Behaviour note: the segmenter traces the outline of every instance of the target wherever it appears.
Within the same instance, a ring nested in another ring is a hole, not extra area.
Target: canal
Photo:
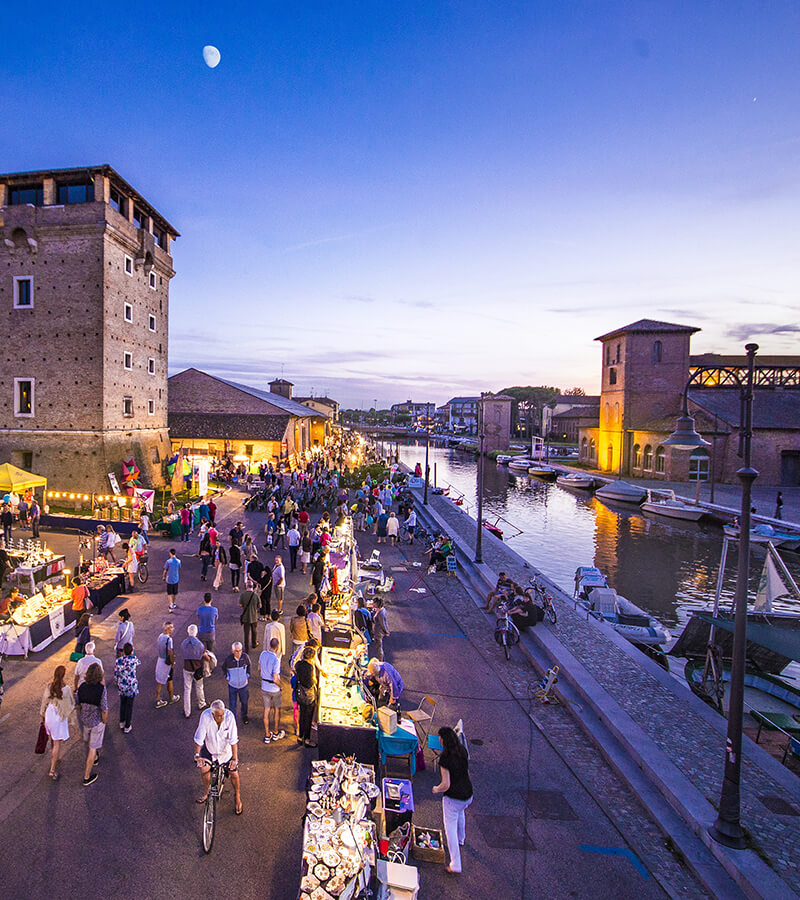
[[[672,521],[621,506],[610,507],[589,494],[583,495],[525,476],[518,476],[486,459],[484,486],[484,518],[493,523],[500,516],[499,526],[508,537],[507,544],[571,595],[575,568],[591,564],[602,570],[617,591],[659,619],[676,637],[688,619],[690,610],[705,607],[714,596],[722,546],[722,530],[718,525]],[[462,508],[475,518],[477,490],[477,459],[472,453],[430,445],[431,480],[435,462],[438,486],[451,486],[465,496]],[[399,444],[400,460],[413,468],[418,461],[424,466],[425,443]],[[723,589],[723,603],[731,604],[734,594],[736,551],[731,547]],[[751,586],[754,593],[766,553],[762,547],[752,547]],[[796,581],[800,580],[800,555],[788,552],[783,556]],[[523,532],[513,538],[514,526]]]

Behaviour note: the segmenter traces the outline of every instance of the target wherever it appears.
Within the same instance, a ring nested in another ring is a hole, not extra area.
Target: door
[[[800,484],[800,451],[788,450],[781,451],[781,486],[796,486]]]

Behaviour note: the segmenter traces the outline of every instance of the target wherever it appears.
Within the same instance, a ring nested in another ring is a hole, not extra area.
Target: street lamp
[[[746,655],[747,606],[750,552],[751,499],[753,483],[759,474],[751,465],[753,386],[757,344],[749,344],[745,347],[747,354],[747,373],[744,385],[736,374],[742,401],[742,420],[740,424],[740,452],[744,465],[736,472],[742,486],[739,544],[735,596],[734,630],[724,776],[721,789],[718,816],[708,832],[715,840],[733,849],[743,849],[745,845],[744,831],[740,821],[741,755]],[[674,433],[663,444],[682,449],[693,449],[707,444],[694,429],[694,421],[688,415],[686,387],[684,394],[684,410]]]
[[[478,466],[477,515],[477,531],[474,562],[478,564],[482,563],[482,520],[483,498],[484,463],[484,442],[485,438],[484,429],[484,392],[481,393],[478,410],[479,453]]]
[[[425,458],[425,475],[424,494],[423,501],[424,505],[428,505],[429,462],[430,425],[430,417],[429,412],[430,404],[426,402],[426,443],[425,447],[426,451]]]

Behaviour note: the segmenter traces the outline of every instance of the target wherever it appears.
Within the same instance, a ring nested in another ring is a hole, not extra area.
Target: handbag
[[[40,726],[34,752],[37,754],[44,754],[46,750],[49,738],[46,728],[44,723],[40,723]]]
[[[85,653],[75,650],[70,653],[69,660],[72,662],[77,662],[85,656]]]
[[[302,685],[298,685],[296,690],[298,703],[304,705],[309,705],[316,702],[316,687],[307,688]]]

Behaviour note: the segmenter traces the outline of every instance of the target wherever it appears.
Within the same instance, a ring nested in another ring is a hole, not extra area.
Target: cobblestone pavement
[[[600,807],[668,895],[677,898],[694,898],[708,896],[685,865],[670,851],[662,831],[632,792],[603,759],[599,751],[587,738],[579,724],[566,708],[557,703],[545,705],[533,698],[540,678],[520,651],[512,652],[512,660],[506,661],[502,649],[494,641],[492,627],[459,580],[440,573],[424,577],[424,586],[447,611],[469,640],[492,665],[501,680],[523,708],[538,731]]]
[[[558,611],[557,637],[615,701],[621,705],[635,723],[684,775],[715,806],[721,786],[725,736],[712,728],[675,694],[659,682],[595,628],[590,628],[561,591],[552,585]],[[761,799],[782,798],[795,810],[794,798],[751,759],[744,755],[742,766],[741,804],[742,818],[760,854],[795,891],[800,891],[800,861],[796,852],[800,842],[800,817],[794,812],[790,815],[776,815]],[[494,573],[503,570],[524,584],[533,572],[500,542],[483,536],[483,561]],[[443,497],[434,496],[430,501],[439,516],[447,522],[451,535],[467,548],[475,547],[476,522]]]

